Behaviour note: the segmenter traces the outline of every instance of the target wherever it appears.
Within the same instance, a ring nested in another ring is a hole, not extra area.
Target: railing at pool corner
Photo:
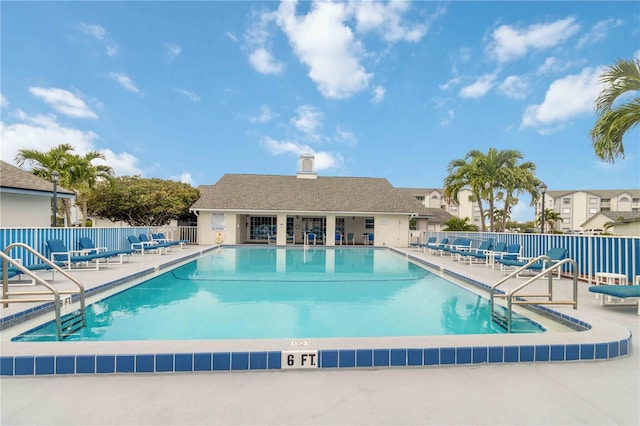
[[[568,251],[567,257],[574,260],[577,265],[579,279],[593,282],[596,273],[601,272],[617,273],[626,275],[628,283],[633,283],[636,276],[640,275],[640,237],[624,236],[598,236],[582,235],[506,233],[490,232],[459,232],[437,231],[422,231],[419,238],[423,243],[430,237],[436,237],[437,242],[446,237],[453,239],[460,237],[470,238],[475,249],[485,239],[494,238],[494,244],[502,241],[508,244],[519,243],[522,248],[522,256],[530,258],[544,254],[553,247],[565,247]],[[563,273],[570,273],[569,268],[563,268]]]

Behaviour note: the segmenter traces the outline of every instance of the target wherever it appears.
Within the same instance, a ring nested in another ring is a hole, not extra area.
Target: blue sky
[[[117,175],[138,175],[185,181],[193,185],[214,184],[224,173],[295,174],[301,153],[314,153],[319,176],[385,177],[396,187],[441,187],[450,160],[462,158],[471,150],[516,149],[537,165],[537,175],[552,190],[577,189],[619,189],[640,187],[640,129],[635,129],[625,137],[626,159],[607,166],[595,157],[588,134],[595,119],[593,103],[599,92],[598,75],[605,65],[640,56],[640,8],[636,1],[620,2],[403,2],[1,2],[1,158],[13,164],[17,149],[47,150],[61,143],[71,143],[79,154],[95,149],[104,153]],[[513,219],[526,220],[534,218],[525,196]]]

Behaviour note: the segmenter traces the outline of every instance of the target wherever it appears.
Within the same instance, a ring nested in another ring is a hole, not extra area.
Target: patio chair
[[[595,293],[602,295],[600,298],[600,306],[608,306],[621,305],[620,301],[624,301],[631,300],[638,304],[638,315],[640,315],[640,285],[598,285],[589,287],[589,291]],[[620,299],[616,301],[612,300],[612,298]]]
[[[343,243],[343,238],[341,233],[340,232],[336,232],[335,235],[335,244],[338,245],[342,245]]]
[[[355,237],[354,233],[347,233],[346,245],[347,244],[355,245]]]
[[[480,253],[484,253],[491,250],[493,246],[493,239],[489,239],[484,241],[476,248],[470,248],[466,250],[460,250],[454,251],[458,261],[465,263],[467,258],[472,258]]]
[[[111,254],[98,253],[88,254],[83,250],[69,250],[62,240],[56,239],[46,240],[46,245],[50,253],[50,259],[54,262],[62,262],[64,268],[69,270],[93,269],[98,270],[101,264],[105,266],[108,266]],[[95,264],[95,268],[90,268],[92,263]],[[100,260],[104,260],[104,262],[100,262]]]
[[[310,233],[305,234],[305,245],[312,245],[310,244],[316,245],[317,237],[316,239],[316,234],[312,232],[308,232]]]
[[[549,268],[558,262],[566,258],[568,251],[566,248],[555,247],[548,250],[545,255],[548,259],[543,258],[528,266],[526,270],[530,272],[540,272]],[[501,264],[506,274],[509,269],[516,269],[521,268],[528,264],[531,261],[538,258],[527,258],[519,257],[515,260],[506,258],[496,259],[497,262]],[[561,275],[561,271],[558,268],[558,279]]]
[[[475,252],[471,253],[463,259],[466,264],[467,259],[470,265],[476,263],[484,263],[486,267],[494,266],[494,261],[496,256],[501,256],[507,249],[507,242],[497,242],[491,249],[482,251],[478,250]]]
[[[132,235],[128,235],[127,239],[130,245],[130,248],[136,252],[140,252],[142,256],[147,252],[156,251],[162,255],[164,249],[164,252],[168,251],[168,247],[167,247],[162,243],[151,241],[147,239],[147,241],[142,241],[138,236]]]
[[[55,269],[49,265],[45,263],[38,263],[27,265],[23,265],[19,258],[13,260],[18,263],[23,267],[28,270],[32,272],[43,271],[51,271],[51,280],[55,280]],[[7,278],[9,279],[14,277],[18,277],[18,281],[14,281],[9,283],[11,285],[36,285],[35,280],[31,280],[29,284],[25,284],[21,283],[22,276],[24,273],[19,267],[11,265],[7,267]],[[56,266],[63,267],[65,266],[64,262],[53,262]],[[4,269],[0,265],[0,279],[3,275]]]
[[[438,249],[439,254],[442,258],[445,254],[454,257],[458,252],[470,249],[471,244],[471,240],[469,238],[459,237],[454,240],[451,244],[446,244],[442,246],[442,247]]]
[[[429,237],[425,243],[417,243],[413,244],[413,246],[418,248],[423,252],[427,250],[430,246],[436,243],[437,239],[436,237]]]
[[[110,250],[106,247],[96,247],[94,243],[91,238],[85,237],[81,237],[78,241],[78,245],[79,249],[85,253],[82,254],[103,254],[105,255],[110,254],[110,257],[118,257],[119,261],[111,263],[120,264],[124,263],[125,259],[129,262],[131,254],[135,253],[135,250],[131,249],[117,250]]]
[[[180,245],[181,249],[185,247],[183,246],[191,241],[185,239],[179,240],[175,240],[167,238],[163,232],[159,232],[156,234],[152,234],[152,240],[154,240],[163,243],[169,243],[173,245]]]
[[[430,255],[431,254],[438,254],[438,252],[441,248],[445,247],[448,243],[449,239],[448,237],[443,237],[439,243],[437,243],[427,244],[427,249]]]
[[[373,245],[374,243],[374,234],[372,233],[365,233],[363,236],[363,243],[366,245]]]

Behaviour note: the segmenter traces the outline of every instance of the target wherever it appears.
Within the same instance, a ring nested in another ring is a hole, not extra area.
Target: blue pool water
[[[487,300],[408,261],[402,256],[385,249],[367,248],[323,248],[227,247],[88,306],[87,311],[87,326],[66,340],[103,341],[146,340],[231,339],[354,337],[414,336],[455,334],[486,334],[505,333],[490,320]],[[53,323],[16,337],[17,341],[56,341]],[[543,331],[531,322],[521,319],[515,322],[519,332],[538,332]]]

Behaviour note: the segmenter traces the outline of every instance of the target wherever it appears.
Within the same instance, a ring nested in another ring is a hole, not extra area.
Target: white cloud
[[[249,117],[250,122],[266,123],[273,119],[273,118],[277,117],[277,114],[272,111],[271,110],[268,106],[263,106],[260,115],[251,117]]]
[[[176,181],[189,184],[189,185],[193,186],[193,181],[192,176],[189,172],[185,172],[178,176],[171,176],[170,179]]]
[[[382,102],[386,91],[384,87],[380,86],[375,86],[373,89],[373,95],[372,102],[376,104]]]
[[[560,126],[565,122],[576,116],[593,113],[595,100],[599,94],[600,90],[599,77],[602,69],[592,68],[584,68],[579,74],[569,75],[553,82],[549,87],[541,104],[535,105],[529,105],[526,109],[522,119],[521,128],[533,127],[542,133],[547,133],[554,127]]]
[[[108,33],[106,29],[100,25],[94,24],[90,24],[82,23],[77,26],[78,30],[85,34],[98,40],[104,44],[105,50],[107,55],[112,57],[117,55],[119,51],[119,47],[117,44],[109,42],[107,38]]]
[[[93,131],[83,131],[61,126],[57,121],[57,117],[52,114],[31,116],[20,110],[12,111],[10,117],[16,122],[12,123],[0,122],[0,138],[3,142],[1,146],[1,157],[3,161],[14,163],[15,155],[22,149],[31,149],[41,151],[47,151],[61,144],[66,143],[74,147],[74,152],[80,155],[96,150],[106,155],[106,160],[96,160],[96,163],[106,164],[112,167],[116,175],[143,174],[137,167],[138,159],[134,156],[125,152],[117,154],[107,149],[97,149],[94,144],[99,140],[99,136]]]
[[[139,89],[135,85],[131,79],[131,78],[125,75],[120,73],[110,72],[110,77],[120,84],[125,89],[134,93],[140,93]]]
[[[99,117],[86,105],[84,101],[72,93],[66,90],[57,88],[51,88],[31,87],[29,90],[31,94],[41,99],[55,110],[67,116],[81,118],[90,118],[95,119]]]
[[[441,85],[437,86],[442,90],[445,91],[454,86],[459,84],[461,80],[460,77],[454,77],[445,83]]]
[[[115,153],[109,149],[102,149],[97,150],[105,156],[105,160],[96,160],[96,163],[101,163],[112,167],[116,176],[144,175],[142,171],[138,166],[139,160],[133,155],[126,152],[118,153],[120,154]]]
[[[117,55],[119,52],[119,46],[115,45],[106,45],[105,47],[107,55],[110,56],[117,56]]]
[[[529,90],[529,86],[526,80],[518,76],[512,75],[505,78],[498,88],[499,92],[510,98],[515,99],[521,100],[525,98]]]
[[[174,59],[180,55],[181,53],[181,48],[179,45],[171,43],[165,43],[165,46],[167,51],[167,55],[168,55],[170,59]]]
[[[0,94],[0,108],[5,109],[9,106],[9,102],[6,97],[3,96],[5,95]]]
[[[339,125],[336,129],[335,139],[337,143],[344,144],[351,146],[355,146],[358,142],[357,138],[353,132],[343,130]]]
[[[284,68],[283,64],[275,60],[269,51],[264,48],[258,48],[252,52],[249,56],[249,61],[255,70],[263,74],[277,74],[281,73]]]
[[[633,56],[634,58],[640,60],[640,49],[636,51]]]
[[[493,86],[496,75],[495,73],[491,74],[486,74],[480,77],[478,77],[476,81],[470,85],[463,87],[460,91],[460,96],[464,98],[479,98],[485,95]]]
[[[232,33],[228,31],[227,30],[226,35],[227,37],[233,41],[236,42],[238,41],[237,37]]]
[[[404,41],[417,42],[427,34],[429,28],[427,23],[416,23],[410,24],[403,22],[404,15],[408,14],[411,5],[409,1],[399,0],[385,3],[369,1],[352,1],[348,5],[354,9],[357,30],[362,32],[373,31],[378,31],[385,41],[392,42]],[[442,13],[442,9],[438,9],[436,16]]]
[[[99,40],[104,40],[106,33],[106,29],[99,25],[82,23],[78,25],[78,29],[85,34],[89,35]]]
[[[454,111],[453,109],[449,109],[447,112],[447,116],[440,121],[440,125],[443,127],[448,127],[453,120],[454,118]]]
[[[201,101],[201,97],[191,90],[183,89],[178,89],[178,91],[186,96],[191,100],[195,102],[197,102]]]
[[[579,31],[580,27],[572,16],[564,19],[548,23],[531,25],[522,29],[506,25],[502,25],[495,29],[492,34],[492,41],[488,47],[489,52],[494,55],[499,62],[506,62],[515,60],[527,54],[529,49],[540,50],[555,46],[565,41]]]
[[[265,137],[262,143],[265,149],[272,155],[276,156],[289,154],[296,157],[306,153],[310,153],[314,155],[315,159],[314,163],[316,171],[320,171],[339,167],[343,161],[342,157],[338,154],[324,151],[315,151],[309,146],[289,141],[279,141],[269,137]]]
[[[282,72],[284,68],[284,64],[276,60],[273,55],[269,50],[269,42],[270,36],[268,28],[275,21],[276,17],[275,13],[270,12],[264,13],[254,13],[251,19],[252,23],[244,35],[245,45],[243,46],[244,50],[249,52],[248,57],[250,65],[258,72],[264,74],[278,74]]]
[[[319,137],[316,132],[322,125],[323,115],[324,114],[312,106],[304,105],[297,108],[296,111],[297,116],[292,118],[291,121],[295,128],[308,136],[315,138]]]
[[[309,67],[309,77],[316,83],[321,94],[329,98],[347,98],[358,92],[367,89],[372,76],[359,62],[364,53],[361,43],[356,40],[350,28],[344,23],[348,16],[347,6],[342,3],[318,2],[313,3],[308,14],[300,17],[296,15],[296,2],[285,1],[280,4],[277,17],[277,22],[288,37],[294,52],[301,62]]]
[[[589,32],[585,34],[579,39],[577,44],[577,48],[581,48],[587,45],[595,43],[607,37],[609,29],[623,25],[623,21],[620,19],[616,19],[610,18],[608,19],[602,20],[596,23]]]

